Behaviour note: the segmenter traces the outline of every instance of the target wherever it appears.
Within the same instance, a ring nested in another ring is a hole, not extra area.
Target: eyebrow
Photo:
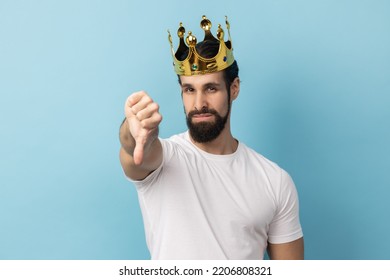
[[[207,83],[202,86],[203,88],[212,87],[220,87],[221,85],[220,83],[214,82],[210,82],[208,83]],[[192,84],[188,83],[183,83],[181,86],[182,88],[189,87],[193,88],[194,86]]]

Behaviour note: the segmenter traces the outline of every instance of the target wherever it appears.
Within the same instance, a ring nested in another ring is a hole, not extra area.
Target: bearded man
[[[232,104],[239,94],[240,89],[239,68],[233,56],[229,22],[226,22],[229,38],[225,43],[223,29],[219,25],[216,38],[211,33],[211,22],[203,15],[201,26],[205,33],[204,40],[198,44],[195,36],[190,31],[184,41],[185,30],[181,23],[178,32],[180,43],[177,52],[172,51],[175,71],[178,76],[188,131],[165,139],[158,138],[158,127],[162,120],[158,105],[145,91],[135,92],[128,97],[125,103],[125,118],[120,129],[120,139],[121,143],[120,158],[125,175],[136,185],[143,217],[147,243],[152,259],[262,259],[267,249],[270,259],[303,259],[303,235],[299,219],[299,208],[297,192],[291,177],[277,165],[233,137],[230,122]],[[172,39],[169,33],[169,39],[172,48]]]

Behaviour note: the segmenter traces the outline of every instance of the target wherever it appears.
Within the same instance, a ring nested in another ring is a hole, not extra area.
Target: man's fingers
[[[127,99],[125,105],[125,113],[128,123],[131,134],[135,141],[135,145],[133,153],[133,160],[135,165],[141,165],[144,159],[144,155],[145,145],[150,142],[153,137],[153,131],[158,131],[158,127],[162,119],[162,117],[159,111],[159,105],[153,101],[151,97],[144,91],[132,93]]]
[[[159,109],[159,105],[156,103],[151,103],[149,104],[141,110],[140,110],[135,113],[138,120],[142,121],[143,120],[151,117],[153,114],[158,113]],[[134,114],[134,111],[133,112]]]
[[[150,118],[145,119],[141,121],[141,125],[144,129],[148,129],[149,130],[154,129],[158,127],[162,120],[162,115],[158,113],[154,113]]]
[[[124,109],[126,117],[129,118],[136,114],[138,112],[134,112],[133,107],[141,101],[142,99],[146,94],[146,93],[142,91],[140,92],[136,92],[130,95],[126,100]]]
[[[155,113],[159,111],[159,105],[152,100],[145,92],[136,92],[129,97],[126,102],[125,109],[125,114],[127,118],[131,118],[135,116],[139,121],[149,118]]]
[[[143,110],[153,104],[155,104],[152,99],[148,96],[143,96],[138,102],[131,106],[131,109],[134,114],[137,114],[138,112]]]
[[[140,91],[132,94],[127,98],[126,102],[126,106],[127,106],[131,107],[137,103],[141,100],[143,96],[147,95],[146,92],[142,91]]]

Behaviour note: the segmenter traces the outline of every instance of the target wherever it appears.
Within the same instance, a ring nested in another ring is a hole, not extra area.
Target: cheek
[[[219,102],[215,104],[219,104],[218,108],[214,108],[218,111],[224,114],[225,113],[227,112],[228,108],[228,100],[225,96],[225,98],[221,98],[216,102]]]
[[[183,99],[183,106],[185,114],[188,115],[189,111],[191,110],[188,105],[188,104],[185,103]]]
[[[193,110],[193,103],[190,98],[186,97],[183,97],[182,100],[184,109],[185,109],[186,114],[192,110]]]

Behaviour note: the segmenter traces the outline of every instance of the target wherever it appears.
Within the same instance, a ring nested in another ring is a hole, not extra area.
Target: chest
[[[220,162],[212,162],[205,160],[201,161],[197,161],[177,162],[173,162],[164,167],[164,171],[161,180],[160,188],[161,194],[164,198],[162,207],[169,205],[176,214],[185,209],[184,213],[192,213],[188,218],[197,218],[193,213],[199,213],[204,216],[212,223],[221,224],[225,227],[239,228],[250,231],[267,228],[269,224],[272,220],[277,206],[275,201],[274,187],[269,177],[257,166],[242,161]]]

